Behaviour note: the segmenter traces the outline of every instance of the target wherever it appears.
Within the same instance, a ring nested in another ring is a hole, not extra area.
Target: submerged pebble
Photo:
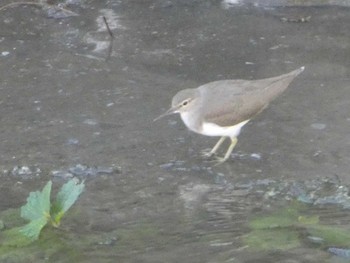
[[[328,252],[329,252],[335,255],[343,258],[350,259],[350,249],[339,248],[331,247],[329,249],[328,247]]]
[[[257,153],[252,153],[250,156],[251,158],[257,160],[261,160],[261,154]]]
[[[29,179],[40,175],[41,173],[41,169],[37,167],[21,166],[15,166],[9,173],[9,175],[13,176],[17,176],[25,179]]]

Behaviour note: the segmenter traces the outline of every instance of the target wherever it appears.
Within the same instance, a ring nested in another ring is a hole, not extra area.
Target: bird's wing
[[[232,94],[227,94],[222,91],[218,90],[215,94],[210,95],[210,97],[205,97],[202,106],[203,119],[207,122],[214,123],[220,126],[231,126],[239,123],[246,120],[250,119],[263,110],[266,104],[260,100],[259,96],[257,96],[257,93],[251,92],[235,92]]]
[[[252,118],[266,108],[270,102],[286,89],[290,83],[301,71],[299,69],[283,75],[276,77],[258,80],[224,80],[212,82],[204,85],[198,88],[201,94],[202,104],[201,102],[202,107],[201,111],[206,122],[211,122],[221,126],[231,126],[241,122]]]

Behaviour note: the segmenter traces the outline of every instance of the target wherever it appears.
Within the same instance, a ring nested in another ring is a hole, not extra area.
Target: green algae
[[[269,215],[261,216],[250,220],[249,225],[251,231],[242,238],[243,242],[252,250],[273,250],[277,249],[282,250],[286,250],[299,247],[303,244],[312,242],[312,240],[316,240],[319,242],[312,244],[318,246],[322,249],[332,246],[339,247],[350,247],[350,230],[345,227],[328,225],[325,225],[321,223],[318,215],[309,215],[308,210],[308,206],[294,202],[289,206],[278,210]]]

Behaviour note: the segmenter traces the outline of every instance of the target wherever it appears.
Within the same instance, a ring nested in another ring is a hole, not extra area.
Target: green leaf
[[[12,227],[14,228],[7,229],[1,232],[1,243],[0,252],[5,246],[10,247],[20,248],[28,245],[34,241],[34,239],[27,236],[21,232],[22,227]]]
[[[21,217],[30,221],[32,221],[20,229],[20,232],[26,236],[32,239],[37,239],[39,235],[41,230],[47,223],[50,218],[50,196],[52,183],[50,180],[45,186],[42,191],[31,192],[29,196],[25,205],[21,207]]]
[[[62,186],[62,187],[57,195],[56,200],[51,207],[50,198],[52,183],[50,180],[41,191],[31,192],[25,205],[21,207],[21,217],[30,221],[27,225],[21,227],[19,231],[25,236],[33,240],[38,239],[41,231],[50,220],[52,225],[57,227],[60,223],[62,217],[69,208],[74,204],[84,188],[84,182],[79,184],[77,179],[72,179]]]
[[[42,229],[47,223],[48,222],[48,218],[43,217],[32,221],[26,225],[20,228],[20,232],[26,236],[27,237],[33,240],[37,240]]]
[[[73,178],[63,185],[61,189],[58,193],[55,201],[52,206],[51,211],[52,224],[57,227],[60,223],[61,219],[63,216],[71,206],[75,203],[79,196],[82,192],[84,188],[84,181],[79,184],[79,183],[78,179],[74,178]]]

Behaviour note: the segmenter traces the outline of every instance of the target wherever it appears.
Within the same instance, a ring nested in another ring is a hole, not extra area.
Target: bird
[[[158,120],[168,115],[179,113],[182,120],[189,130],[202,135],[221,137],[214,147],[209,151],[204,151],[202,156],[209,158],[214,156],[226,138],[230,138],[230,144],[224,156],[222,157],[216,157],[214,161],[216,165],[223,163],[228,160],[233,150],[237,143],[237,138],[241,131],[242,127],[248,123],[253,118],[267,108],[269,104],[283,92],[286,90],[289,85],[300,73],[304,71],[304,66],[290,72],[279,76],[269,78],[254,80],[236,79],[220,80],[211,82],[192,89],[184,89],[178,92],[172,99],[171,108],[153,120]]]

